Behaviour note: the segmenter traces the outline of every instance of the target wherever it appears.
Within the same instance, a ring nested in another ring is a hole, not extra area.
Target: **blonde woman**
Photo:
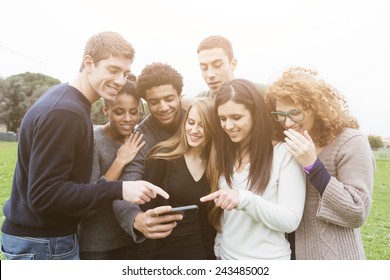
[[[214,177],[210,175],[211,169],[208,165],[212,163],[209,159],[209,155],[212,148],[212,141],[215,136],[214,103],[212,97],[196,98],[189,106],[182,123],[176,134],[169,139],[156,145],[149,153],[145,169],[144,180],[155,183],[170,194],[170,199],[157,199],[141,207],[145,211],[157,206],[168,205],[176,207],[196,204],[199,208],[198,213],[173,222],[177,225],[166,238],[154,240],[147,240],[139,244],[139,258],[144,259],[214,259],[213,246],[215,232],[208,220],[207,204],[200,203],[199,199],[210,192],[209,178]]]

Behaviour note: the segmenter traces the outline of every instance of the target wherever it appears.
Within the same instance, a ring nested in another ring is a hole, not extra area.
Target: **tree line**
[[[4,125],[7,131],[17,133],[23,118],[28,109],[35,103],[35,101],[51,87],[60,83],[60,80],[43,74],[27,72],[20,74],[14,75],[4,79],[0,77],[0,124]],[[104,104],[103,100],[94,103],[91,110],[93,122],[95,124],[103,124],[107,122],[102,110]]]
[[[0,77],[0,124],[5,125],[7,131],[18,132],[23,117],[27,111],[34,103],[46,90],[55,85],[60,83],[60,80],[43,74],[26,72],[21,74],[14,75],[4,79]],[[93,123],[97,125],[106,123],[107,121],[102,111],[104,104],[104,100],[100,100],[94,103],[91,111]],[[383,147],[384,144],[380,136],[376,136],[370,135],[368,138],[372,149],[375,150]],[[143,104],[143,110],[140,117],[141,121],[149,112],[147,106]]]

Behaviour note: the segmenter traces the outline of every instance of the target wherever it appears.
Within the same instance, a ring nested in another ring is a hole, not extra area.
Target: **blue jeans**
[[[79,247],[76,234],[62,237],[23,237],[10,235],[2,233],[2,242],[1,251],[8,260],[79,260]]]

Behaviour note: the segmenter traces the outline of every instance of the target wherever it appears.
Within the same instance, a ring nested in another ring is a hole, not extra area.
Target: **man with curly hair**
[[[145,162],[148,152],[154,145],[171,137],[179,127],[184,114],[181,105],[181,96],[183,85],[183,78],[174,68],[167,64],[159,63],[152,63],[143,69],[137,80],[137,87],[142,98],[146,101],[150,111],[150,115],[145,118],[136,129],[144,136],[145,144],[131,163],[124,168],[120,179],[133,181],[142,179],[144,174]],[[142,212],[138,205],[122,200],[118,200],[114,202],[114,213],[121,226],[128,234],[132,235],[136,242],[140,242],[146,238],[156,239],[163,238],[169,235],[176,224],[176,220],[183,218],[179,214],[162,216],[161,214],[170,211],[170,206],[162,206]]]

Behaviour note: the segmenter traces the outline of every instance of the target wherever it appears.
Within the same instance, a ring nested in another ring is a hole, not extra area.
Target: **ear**
[[[84,68],[87,72],[91,72],[92,68],[94,64],[92,57],[90,55],[86,55],[84,58],[83,62]]]
[[[233,71],[236,69],[237,63],[237,59],[234,58],[232,59],[230,65],[231,63],[231,67]]]

